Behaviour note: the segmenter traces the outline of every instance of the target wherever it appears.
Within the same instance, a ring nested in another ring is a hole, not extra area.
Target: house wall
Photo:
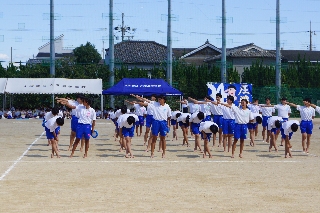
[[[56,40],[55,41],[55,52],[58,53],[72,53],[73,49],[64,49],[63,46],[63,39],[61,38]],[[49,53],[50,51],[50,43],[48,43],[48,44],[40,48],[39,47],[39,52]]]

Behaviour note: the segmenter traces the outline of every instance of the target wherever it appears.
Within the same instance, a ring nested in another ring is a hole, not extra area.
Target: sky
[[[13,62],[25,62],[29,59],[35,57],[39,51],[38,48],[49,42],[50,34],[50,0],[0,0],[0,61],[5,68],[11,60],[11,52]],[[55,37],[64,35],[64,47],[73,49],[87,42],[93,43],[101,55],[103,49],[109,48],[109,0],[54,0],[55,19]],[[172,48],[196,48],[204,44],[207,40],[216,47],[221,48],[222,39],[221,32],[222,0],[172,0]],[[227,48],[253,43],[264,49],[274,50],[276,46],[276,0],[225,0],[227,16]],[[136,30],[127,32],[125,36],[133,36],[133,40],[148,41],[153,41],[167,46],[167,14],[168,0],[113,0],[114,27],[121,25],[122,13],[124,13],[124,25]],[[320,50],[320,0],[280,0],[280,29],[281,33],[280,38],[281,48],[288,50],[308,50],[310,43],[310,20],[312,25],[312,44],[313,50]],[[121,42],[121,34],[114,29],[115,43]]]

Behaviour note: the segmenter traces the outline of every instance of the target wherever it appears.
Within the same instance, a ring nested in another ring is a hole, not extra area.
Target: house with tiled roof
[[[179,51],[179,50],[183,48],[173,48],[174,57],[177,59],[182,60],[184,60],[186,63],[196,65],[196,66],[203,65],[206,58],[207,58],[222,54],[221,53],[221,49],[220,49],[213,45],[207,40],[205,43],[197,48],[193,49],[188,49],[189,51],[181,55]]]
[[[299,50],[281,50],[282,62],[285,63],[293,63],[298,61],[298,57],[300,54],[300,60],[305,59],[306,61],[310,61],[311,63],[315,63],[320,62],[320,51]]]
[[[158,67],[165,63],[167,58],[167,47],[163,45],[153,41],[139,41],[128,40],[120,42],[114,45],[114,52],[115,68],[119,68],[124,65],[131,69],[135,68],[135,67],[146,70],[150,70],[154,68],[154,67]],[[106,56],[105,58],[106,64],[109,64],[109,48],[105,50],[106,52]]]
[[[227,48],[226,54],[227,62],[227,66],[232,66],[232,67],[237,69],[237,70],[240,75],[243,73],[245,67],[249,67],[253,64],[251,63],[257,60],[258,60],[262,61],[263,65],[275,65],[276,56],[276,52],[272,50],[266,50],[258,46],[253,43],[249,43],[249,44],[244,45],[228,49]],[[209,65],[215,65],[220,66],[221,62],[221,54],[213,56],[212,56],[205,59],[204,62],[209,63]]]
[[[73,56],[73,47],[72,49],[68,48],[65,48],[63,44],[63,39],[64,35],[63,34],[54,39],[55,49],[55,58],[56,60],[59,59],[66,57]],[[32,64],[37,64],[45,62],[48,62],[50,59],[50,42],[47,43],[38,48],[39,51],[35,58],[31,59],[29,59],[27,63]]]

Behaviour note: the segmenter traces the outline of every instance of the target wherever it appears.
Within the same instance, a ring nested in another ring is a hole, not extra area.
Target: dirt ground
[[[7,120],[1,119],[0,124],[1,135],[0,140],[0,212],[134,212],[291,212],[320,212],[320,165],[319,161],[320,149],[320,119],[315,119],[310,154],[301,153],[301,134],[298,132],[293,135],[292,143],[293,147],[293,159],[284,159],[284,148],[279,146],[279,152],[268,152],[268,143],[262,143],[260,130],[254,147],[249,147],[249,140],[245,141],[244,156],[241,160],[238,156],[239,146],[236,150],[236,157],[232,160],[229,153],[224,153],[222,149],[217,147],[212,147],[213,159],[203,159],[199,152],[193,152],[194,140],[190,137],[191,147],[181,146],[182,142],[180,128],[178,141],[171,141],[172,134],[168,137],[166,159],[161,159],[161,154],[157,152],[155,159],[150,159],[150,153],[144,152],[143,137],[133,137],[133,145],[134,159],[126,159],[123,152],[119,153],[119,143],[114,141],[113,135],[114,127],[110,120],[97,120],[96,128],[99,133],[98,138],[90,140],[89,158],[83,160],[81,151],[77,151],[72,159],[68,158],[69,154],[68,148],[70,128],[70,120],[67,120],[61,131],[60,141],[61,159],[50,158],[51,147],[47,146],[47,142],[40,120],[35,119],[25,120]]]

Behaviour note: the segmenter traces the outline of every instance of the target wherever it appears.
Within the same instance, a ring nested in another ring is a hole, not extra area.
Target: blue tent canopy
[[[122,80],[112,87],[106,90],[103,90],[102,94],[105,95],[128,95],[133,94],[149,96],[153,94],[160,95],[174,96],[178,96],[182,95],[182,92],[170,86],[167,82],[162,79],[158,79],[138,78],[123,78]]]

